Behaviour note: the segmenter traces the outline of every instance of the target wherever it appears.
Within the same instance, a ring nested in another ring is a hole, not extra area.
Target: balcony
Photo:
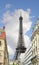
[[[38,57],[36,56],[38,55],[36,55],[32,57],[31,61],[33,62],[37,62]]]

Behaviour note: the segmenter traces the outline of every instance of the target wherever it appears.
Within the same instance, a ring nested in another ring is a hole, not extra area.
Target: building
[[[39,65],[39,17],[36,22],[35,26],[33,30],[31,39],[32,43],[32,54],[33,58],[31,60],[33,65]]]
[[[32,57],[32,46],[31,46],[27,49],[26,50],[26,51],[24,55],[24,57],[22,61],[21,65],[32,65],[31,59]]]
[[[0,65],[9,65],[9,57],[7,48],[6,35],[5,31],[5,27],[2,28],[4,29],[0,29]]]

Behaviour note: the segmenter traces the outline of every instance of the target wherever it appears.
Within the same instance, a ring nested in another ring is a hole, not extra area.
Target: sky
[[[0,27],[6,26],[5,27],[6,35],[7,41],[7,45],[9,54],[9,58],[12,59],[13,59],[15,52],[15,48],[16,48],[19,36],[19,22],[20,12],[23,18],[23,32],[25,45],[28,49],[28,47],[31,43],[32,29],[33,28],[36,21],[39,16],[39,0],[0,0]]]

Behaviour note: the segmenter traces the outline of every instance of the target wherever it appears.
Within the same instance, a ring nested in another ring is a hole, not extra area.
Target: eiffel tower
[[[19,33],[18,44],[16,48],[15,59],[16,60],[17,60],[20,54],[25,52],[26,48],[24,45],[23,33],[23,29],[22,24],[23,17],[21,15],[19,18]]]

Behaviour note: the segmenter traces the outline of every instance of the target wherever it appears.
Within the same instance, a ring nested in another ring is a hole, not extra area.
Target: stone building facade
[[[32,65],[31,59],[32,57],[32,47],[31,46],[27,49],[26,50],[26,51],[24,55],[24,57],[22,61],[21,65]]]
[[[9,65],[9,57],[7,48],[6,35],[5,31],[5,27],[2,28],[4,29],[0,29],[0,65]]]
[[[34,27],[31,39],[32,43],[32,54],[33,58],[31,60],[33,65],[39,65],[39,17],[36,22],[35,27]]]

